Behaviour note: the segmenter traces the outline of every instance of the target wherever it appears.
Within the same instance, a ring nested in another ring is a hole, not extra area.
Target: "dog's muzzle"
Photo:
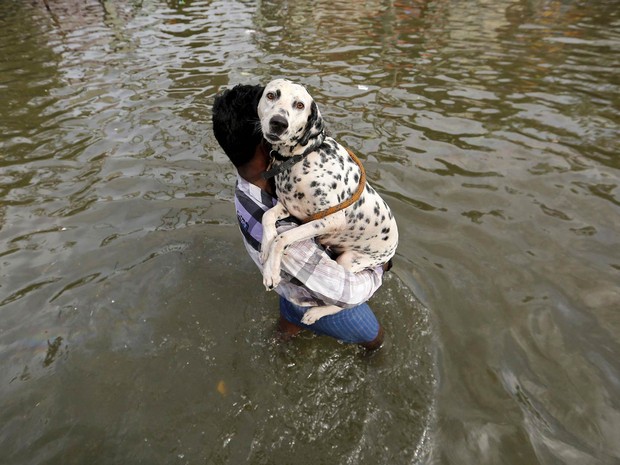
[[[269,124],[269,130],[271,135],[280,136],[288,127],[288,122],[283,116],[279,115],[275,115],[270,119]]]

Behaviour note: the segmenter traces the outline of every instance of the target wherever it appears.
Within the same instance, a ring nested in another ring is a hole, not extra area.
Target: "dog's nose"
[[[269,126],[271,132],[279,135],[283,133],[288,127],[288,122],[283,116],[279,115],[275,115],[270,119]]]

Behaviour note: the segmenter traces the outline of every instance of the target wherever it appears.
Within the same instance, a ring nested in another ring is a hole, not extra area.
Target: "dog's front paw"
[[[307,325],[311,325],[313,324],[320,319],[323,315],[319,308],[314,307],[306,311],[301,320],[301,322]]]
[[[276,288],[279,284],[281,280],[280,273],[280,268],[279,264],[274,263],[274,259],[268,259],[265,263],[263,270],[263,283],[268,291]]]
[[[269,291],[275,289],[279,284],[281,280],[279,274],[277,275],[268,274],[264,274],[263,278],[263,282],[267,291]]]

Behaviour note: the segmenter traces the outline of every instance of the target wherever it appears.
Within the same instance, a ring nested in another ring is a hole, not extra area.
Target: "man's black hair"
[[[231,89],[226,90],[215,97],[212,112],[213,129],[216,139],[233,164],[237,167],[241,166],[248,162],[254,155],[256,147],[262,139],[257,109],[258,104],[265,86],[255,85],[237,85]]]

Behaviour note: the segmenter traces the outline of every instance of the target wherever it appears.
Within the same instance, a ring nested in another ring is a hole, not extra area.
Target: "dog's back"
[[[339,204],[354,195],[362,174],[358,165],[352,160],[347,151],[332,138],[327,137],[321,145],[294,166],[276,177],[276,185],[279,200],[292,215],[303,220]],[[389,207],[376,191],[367,183],[358,200],[344,210],[347,228],[328,234],[319,236],[319,241],[336,252],[355,251],[359,255],[360,269],[376,266],[387,262],[395,253],[398,241],[398,234],[396,222]]]

